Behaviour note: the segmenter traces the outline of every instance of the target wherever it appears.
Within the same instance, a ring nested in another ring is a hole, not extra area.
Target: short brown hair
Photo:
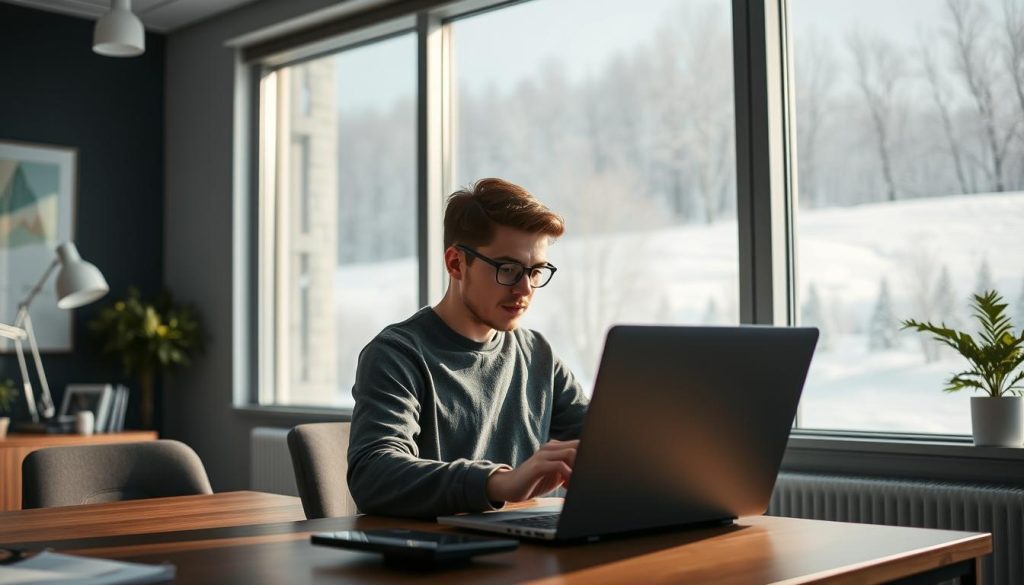
[[[478,181],[469,189],[462,189],[449,196],[444,218],[444,245],[446,249],[455,244],[459,243],[473,247],[487,245],[493,238],[496,224],[532,233],[544,234],[556,239],[564,233],[564,220],[537,200],[523,187],[498,178],[486,178]]]

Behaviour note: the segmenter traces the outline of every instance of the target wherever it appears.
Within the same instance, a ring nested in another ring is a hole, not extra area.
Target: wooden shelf
[[[31,452],[42,448],[64,446],[150,441],[158,438],[156,431],[126,431],[114,433],[103,433],[86,436],[74,434],[18,433],[9,433],[6,438],[0,439],[0,511],[21,510],[22,476],[21,469],[23,460]]]

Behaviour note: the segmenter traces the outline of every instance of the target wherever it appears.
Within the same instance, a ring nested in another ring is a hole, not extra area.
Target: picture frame
[[[12,322],[16,315],[18,303],[24,299],[55,258],[55,250],[60,243],[73,240],[77,199],[77,149],[63,146],[0,140],[0,322]],[[33,303],[31,311],[33,326],[40,352],[69,352],[73,349],[72,312],[57,308],[56,294],[52,281],[46,284]],[[8,340],[0,340],[0,353],[14,352],[14,343]]]
[[[76,414],[81,411],[92,411],[95,418],[95,432],[105,432],[107,428],[107,421],[110,417],[114,398],[114,390],[111,384],[69,384],[66,388],[58,415],[58,420],[62,422],[73,422]]]

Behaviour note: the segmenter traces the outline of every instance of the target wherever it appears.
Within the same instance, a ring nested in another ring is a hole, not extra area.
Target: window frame
[[[736,141],[740,324],[793,325],[796,317],[796,280],[794,212],[798,209],[794,101],[791,77],[793,59],[788,24],[789,0],[731,0]],[[238,61],[239,76],[252,100],[237,100],[238,107],[253,109],[253,114],[241,117],[256,129],[236,136],[236,141],[251,133],[259,145],[240,145],[250,158],[247,167],[254,210],[240,204],[244,219],[235,228],[254,222],[258,228],[246,228],[253,257],[245,264],[253,270],[266,246],[263,238],[268,220],[260,185],[260,78],[275,70],[302,61],[414,31],[417,45],[417,86],[416,187],[420,305],[433,304],[444,292],[441,225],[443,196],[452,190],[455,131],[452,113],[452,43],[449,25],[457,20],[530,0],[423,0],[408,3],[389,2],[365,12],[379,15],[358,13],[344,17],[342,22],[316,25],[322,31],[344,31],[332,37],[270,53],[266,47],[247,47],[241,51],[259,58]],[[801,429],[799,411],[782,466],[783,470],[870,474],[957,480],[975,480],[1024,483],[1024,450],[973,447],[968,435],[924,435]],[[267,339],[265,303],[261,303],[261,281],[255,275],[243,281],[244,307],[245,351],[235,352],[236,370],[250,383],[248,392],[236,393],[235,410],[253,416],[301,420],[302,416],[350,419],[352,409],[258,403],[264,384],[274,376],[256,339]],[[292,37],[308,43],[311,33],[298,32]],[[287,42],[274,38],[269,44],[280,47]]]

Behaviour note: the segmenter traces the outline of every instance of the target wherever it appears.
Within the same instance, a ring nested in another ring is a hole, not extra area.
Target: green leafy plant
[[[138,376],[142,392],[142,407],[143,423],[150,427],[152,423],[154,376],[173,367],[189,366],[194,355],[202,351],[203,345],[202,327],[196,310],[191,305],[177,305],[169,293],[165,292],[150,301],[143,300],[136,288],[130,288],[126,298],[115,301],[102,309],[97,317],[88,324],[99,340],[102,352],[117,358],[127,376]]]
[[[946,327],[944,323],[937,326],[931,323],[906,320],[902,322],[902,328],[911,328],[921,332],[931,333],[933,338],[954,349],[969,362],[971,369],[954,374],[947,383],[946,392],[955,392],[966,388],[983,391],[993,398],[1011,394],[1020,396],[1024,390],[1024,370],[1017,371],[1024,361],[1024,330],[1015,337],[1010,319],[1004,313],[1008,306],[995,290],[973,295],[971,306],[981,328],[978,334],[980,341],[965,332]]]
[[[18,392],[13,380],[8,378],[4,381],[0,382],[0,413],[7,412],[11,412],[18,396]]]

